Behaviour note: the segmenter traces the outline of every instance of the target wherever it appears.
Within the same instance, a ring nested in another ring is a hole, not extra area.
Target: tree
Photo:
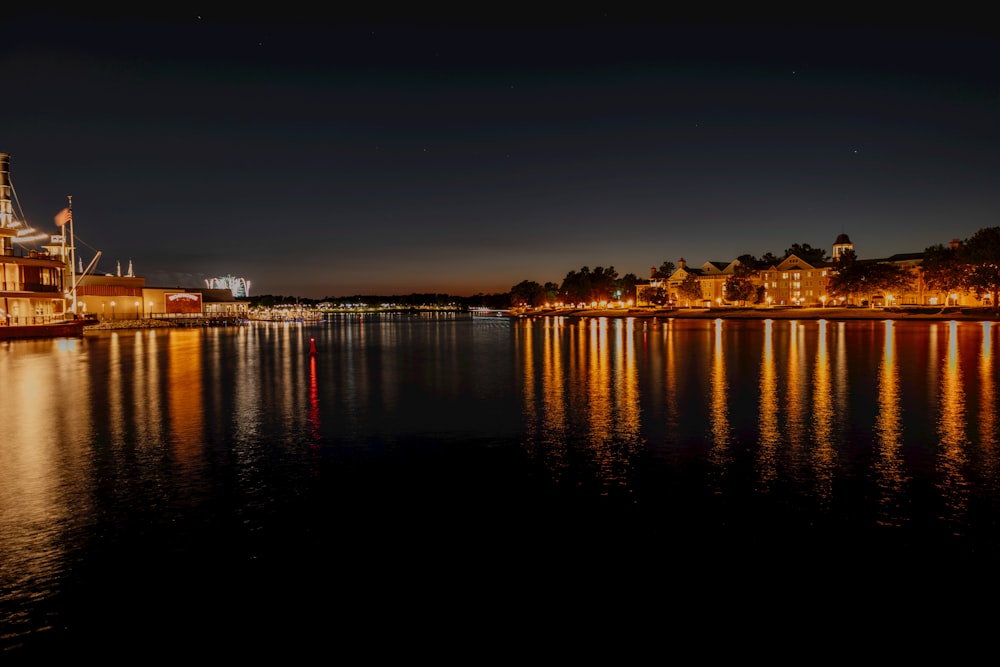
[[[862,265],[870,303],[872,302],[872,297],[879,295],[892,296],[913,290],[913,278],[908,270],[896,264],[880,262]]]
[[[608,301],[614,298],[616,286],[619,277],[613,266],[610,266],[606,269],[602,267],[598,266],[592,272],[590,276],[591,292],[589,300],[596,302]]]
[[[559,284],[549,281],[542,287],[545,294],[545,298],[548,303],[554,303],[559,301]]]
[[[959,260],[966,266],[966,274],[964,283],[968,288],[977,292],[990,294],[992,307],[995,313],[1000,309],[998,298],[1000,291],[1000,227],[982,228],[959,246],[958,254]]]
[[[778,264],[781,262],[781,258],[777,257],[772,253],[768,252],[763,255],[760,259],[760,264],[768,268]]]
[[[590,276],[590,269],[584,265],[579,272],[575,271],[568,272],[562,282],[560,289],[560,293],[564,302],[569,303],[578,303],[588,301],[591,293]]]
[[[829,287],[831,294],[835,297],[842,297],[850,301],[850,297],[861,293],[865,288],[865,280],[862,264],[858,261],[854,250],[848,250],[841,254],[830,274]]]
[[[650,303],[657,306],[662,306],[668,303],[669,299],[669,294],[667,290],[662,287],[655,287],[645,292],[645,298]]]
[[[843,254],[836,264],[830,282],[831,292],[835,295],[843,295],[848,297],[859,294],[873,304],[873,297],[884,295],[889,296],[913,290],[913,278],[908,270],[895,264],[883,262],[864,263],[857,261],[853,252],[848,252]]]
[[[664,261],[658,269],[654,270],[651,277],[654,279],[667,279],[675,272],[676,268],[675,263],[668,261]]]
[[[570,271],[565,277],[559,290],[565,302],[572,303],[585,303],[607,301],[611,299],[615,290],[618,278],[618,274],[613,267],[604,268],[599,266],[592,270],[585,266],[578,271]]]
[[[828,258],[825,252],[822,248],[815,248],[808,244],[801,244],[795,243],[790,248],[785,250],[785,258],[793,254],[808,263],[814,266],[821,263],[826,262]]]
[[[741,259],[734,269],[734,274],[727,279],[724,284],[724,291],[727,301],[734,302],[744,306],[747,301],[755,300],[757,290],[752,279],[755,273],[755,261],[752,257],[744,256],[750,260],[746,263]]]
[[[516,307],[536,307],[545,304],[545,294],[544,289],[539,283],[532,281],[524,280],[511,288],[510,293],[510,305]]]
[[[690,307],[690,301],[698,301],[702,299],[702,294],[700,282],[694,274],[688,273],[684,280],[678,286],[678,296],[688,301]]]
[[[639,282],[638,278],[634,273],[629,273],[615,281],[614,293],[617,293],[617,298],[621,300],[635,302],[636,298],[636,286]]]
[[[942,292],[948,295],[959,289],[964,289],[967,269],[959,260],[957,247],[947,246],[938,244],[926,248],[921,262],[920,269],[925,285],[930,289]]]

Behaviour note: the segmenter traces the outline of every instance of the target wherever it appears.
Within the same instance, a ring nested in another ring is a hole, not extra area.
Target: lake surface
[[[992,583],[1000,546],[1000,441],[996,323],[986,322],[878,322],[502,318],[443,315],[338,315],[321,324],[256,323],[231,328],[120,330],[67,339],[0,342],[3,418],[0,428],[0,634],[6,652],[101,652],[134,641],[163,652],[205,641],[217,645],[346,640],[359,628],[410,626],[427,616],[432,599],[460,617],[515,604],[520,618],[538,617],[571,599],[624,598],[696,577],[716,587],[755,586],[794,570],[808,575],[870,571],[897,582],[905,565],[939,573],[947,562],[981,584]]]

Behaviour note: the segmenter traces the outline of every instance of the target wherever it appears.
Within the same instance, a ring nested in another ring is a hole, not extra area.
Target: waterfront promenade
[[[148,318],[103,320],[87,324],[84,328],[84,333],[108,330],[133,329],[171,328],[182,328],[216,326],[234,326],[239,324],[239,318],[198,317],[192,318]]]
[[[747,319],[844,320],[921,320],[1000,321],[1000,314],[988,308],[919,307],[907,308],[783,307],[721,307],[717,308],[641,309],[586,309],[551,311],[542,311],[524,315],[529,316],[551,315],[574,317],[592,317],[676,319]]]

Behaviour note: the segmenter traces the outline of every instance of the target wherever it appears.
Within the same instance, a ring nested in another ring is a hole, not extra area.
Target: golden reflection
[[[522,382],[529,454],[540,460],[557,481],[571,465],[571,455],[584,453],[593,464],[593,474],[605,487],[605,494],[613,487],[625,485],[635,446],[640,438],[639,374],[636,363],[635,321],[625,318],[594,318],[568,324],[561,318],[547,318],[543,329],[537,332],[538,322],[525,321],[519,328],[523,363]],[[569,451],[574,445],[583,448],[578,452]]]
[[[515,339],[519,341],[521,349],[522,369],[522,403],[525,416],[526,429],[528,435],[526,443],[528,448],[528,455],[535,454],[535,446],[539,436],[539,418],[536,404],[535,383],[535,353],[533,347],[533,339],[534,319],[526,318],[520,327],[514,329]],[[544,320],[547,324],[549,318]]]
[[[968,482],[963,471],[968,462],[966,429],[965,398],[958,344],[958,323],[952,320],[948,326],[948,336],[947,353],[942,370],[940,393],[941,406],[938,424],[940,447],[938,458],[940,491],[947,511],[945,519],[956,523],[966,513],[969,493]]]
[[[635,346],[635,318],[629,318],[623,322],[618,320],[618,331],[619,347],[622,351],[615,375],[615,413],[618,417],[618,431],[626,443],[636,443],[640,437],[639,382]]]
[[[4,417],[0,422],[0,585],[0,598],[10,603],[8,621],[15,621],[18,595],[27,590],[57,593],[61,569],[68,549],[77,548],[75,533],[79,523],[93,520],[91,479],[93,458],[90,440],[94,431],[94,404],[89,372],[81,357],[86,357],[85,344],[82,340],[66,341],[42,340],[0,344],[0,373],[4,386]],[[4,627],[9,631],[14,627],[12,622]]]
[[[608,318],[591,319],[590,328],[587,376],[588,397],[587,410],[590,435],[589,439],[601,479],[609,480],[615,478],[615,458],[612,453],[613,433],[613,421],[612,384],[608,335]]]
[[[563,337],[565,333],[560,318],[558,326],[547,327],[544,332],[543,344],[542,389],[543,419],[546,431],[546,459],[550,469],[561,468],[567,465],[566,458],[566,444],[564,435],[566,427],[566,398],[565,375],[563,364]]]
[[[901,455],[902,418],[898,363],[895,351],[895,332],[893,320],[886,320],[885,325],[883,353],[878,372],[878,411],[875,424],[877,457],[874,465],[879,492],[879,524],[897,526],[903,524],[901,501],[906,480],[905,463]]]
[[[723,319],[716,319],[714,323],[714,339],[710,378],[710,398],[711,406],[710,415],[712,438],[712,445],[707,456],[717,473],[723,474],[731,461],[731,432],[728,411],[728,386],[722,333],[724,324]]]
[[[523,393],[526,422],[528,454],[541,460],[546,469],[556,477],[567,465],[566,436],[566,404],[567,398],[563,360],[563,336],[573,336],[576,329],[566,327],[563,318],[545,317],[539,332],[537,322],[530,318],[523,321],[522,326],[516,329],[523,348],[521,355],[523,362]],[[539,335],[541,339],[536,352],[535,346]]]
[[[678,350],[677,339],[677,333],[671,321],[665,328],[665,338],[666,376],[665,387],[667,396],[666,401],[666,421],[669,433],[677,433],[680,421],[680,411],[678,401],[678,377],[679,371],[677,361]]]
[[[978,420],[979,442],[985,453],[991,453],[990,460],[996,461],[997,454],[994,450],[997,444],[997,404],[996,381],[997,370],[994,365],[991,348],[994,322],[982,322],[982,344],[979,360],[980,412]]]
[[[996,384],[997,370],[992,352],[992,337],[996,329],[993,322],[982,322],[982,339],[979,362],[980,408],[977,423],[982,463],[982,475],[984,484],[996,496],[1000,483],[1000,448],[998,448],[997,425],[997,395]]]
[[[838,430],[843,428],[843,415],[848,414],[848,409],[850,389],[850,378],[847,349],[847,322],[840,321],[836,323],[836,351],[832,365],[835,369],[833,375],[835,384],[834,397],[835,410],[834,417],[838,424]]]
[[[178,460],[190,466],[196,463],[202,454],[204,426],[204,398],[202,374],[202,334],[199,330],[185,331],[171,331],[168,346],[169,361],[167,375],[171,441],[175,444],[175,454]]]
[[[812,429],[814,447],[812,457],[817,499],[826,506],[833,498],[833,479],[836,462],[836,449],[831,436],[834,415],[830,364],[827,343],[827,322],[821,319],[818,323],[816,356],[814,365],[812,386],[813,390]]]
[[[789,323],[789,346],[787,358],[785,421],[787,442],[792,453],[792,461],[797,463],[803,461],[802,445],[806,439],[805,428],[807,423],[808,401],[807,389],[809,385],[806,370],[803,339],[805,328],[801,322],[794,320]]]
[[[756,465],[758,478],[764,491],[768,491],[777,478],[777,455],[780,444],[778,380],[776,369],[773,346],[774,324],[773,320],[769,319],[764,322],[764,341],[760,365],[759,386],[759,408],[758,427],[759,431],[758,450]]]
[[[123,416],[125,403],[124,398],[124,389],[122,381],[122,358],[121,341],[118,332],[112,332],[109,338],[108,381],[107,393],[108,391],[109,432],[113,446],[119,446],[126,440],[125,427],[126,421]]]
[[[159,372],[161,367],[158,358],[158,341],[156,329],[135,332],[135,367],[132,380],[133,398],[132,402],[135,419],[136,432],[140,443],[158,443],[162,441],[162,426],[163,422]]]

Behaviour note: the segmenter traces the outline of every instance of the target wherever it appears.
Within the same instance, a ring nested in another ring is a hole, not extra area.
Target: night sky
[[[55,234],[54,216],[72,195],[78,251],[85,263],[100,250],[100,273],[124,272],[129,261],[150,286],[203,286],[207,277],[231,275],[251,280],[251,293],[308,297],[444,293],[461,296],[507,291],[522,280],[560,283],[569,271],[602,267],[647,278],[651,267],[683,258],[691,265],[783,251],[798,242],[829,250],[838,234],[848,233],[861,259],[914,252],[1000,224],[1000,41],[983,16],[963,24],[945,21],[795,23],[732,19],[723,25],[695,17],[579,16],[567,21],[418,16],[240,14],[241,18],[191,14],[19,12],[4,14],[0,60],[5,92],[0,109],[0,151],[11,153],[11,181],[28,223]]]

